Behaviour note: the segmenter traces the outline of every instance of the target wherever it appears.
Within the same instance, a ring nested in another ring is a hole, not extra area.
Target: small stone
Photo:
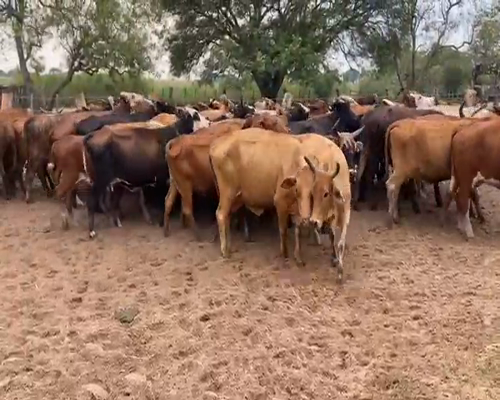
[[[11,380],[9,377],[6,377],[6,378],[0,381],[0,389],[4,388],[4,387],[8,386]]]
[[[219,399],[219,397],[215,392],[207,391],[203,393],[203,400],[215,400]]]
[[[105,389],[100,386],[96,384],[88,384],[83,386],[83,389],[91,393],[95,399],[99,400],[103,400],[108,398],[109,394],[108,393]]]
[[[209,314],[205,313],[201,315],[199,319],[202,322],[208,322],[211,318]]]
[[[125,378],[129,383],[137,385],[141,385],[146,383],[147,381],[146,377],[143,375],[136,373],[131,373],[127,375],[126,374]]]
[[[117,311],[116,315],[115,315],[118,320],[123,324],[128,324],[132,323],[135,318],[139,313],[138,307],[132,306],[131,307],[127,307]]]

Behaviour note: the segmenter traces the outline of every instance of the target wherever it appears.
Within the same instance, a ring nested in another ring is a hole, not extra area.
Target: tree
[[[205,69],[220,73],[232,71],[242,74],[247,71],[251,73],[263,96],[275,99],[286,76],[291,74],[295,78],[317,72],[327,53],[332,47],[338,44],[347,30],[367,24],[371,21],[379,2],[375,0],[293,0],[225,0],[219,1],[197,0],[160,0],[167,14],[176,19],[171,33],[166,34],[166,44],[170,51],[171,66],[175,76],[189,72],[203,58]]]
[[[75,74],[81,72],[92,75],[102,71],[109,71],[111,75],[116,74],[121,75],[127,72],[136,75],[151,68],[151,61],[148,54],[148,35],[147,28],[150,15],[145,3],[138,0],[125,1],[117,0],[101,0],[97,1],[77,0],[66,2],[59,0],[39,0],[45,12],[45,20],[53,27],[66,54],[67,70],[65,76],[52,93],[48,107],[53,109],[57,95],[72,81]]]
[[[497,61],[500,57],[500,6],[498,5],[489,10],[485,10],[478,16],[476,30],[475,38],[471,46],[471,54],[475,63],[476,67],[474,71],[473,81],[476,81],[479,75],[493,75],[496,80],[500,72],[500,63]]]
[[[448,44],[449,35],[456,29],[461,21],[460,16],[465,0],[388,0],[381,16],[382,23],[372,29],[364,29],[359,34],[361,38],[357,47],[357,55],[361,54],[370,56],[380,73],[395,72],[398,78],[401,88],[414,89],[423,83],[432,68],[438,64],[440,54],[445,48],[461,49],[473,42],[469,38],[459,45]]]
[[[37,49],[41,49],[48,27],[39,17],[41,11],[40,6],[35,0],[0,0],[0,26],[8,27],[11,35],[14,41],[19,62],[19,67],[27,94],[33,93],[34,88],[28,67],[29,63]]]

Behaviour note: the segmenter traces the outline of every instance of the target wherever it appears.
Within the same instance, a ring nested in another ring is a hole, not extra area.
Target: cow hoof
[[[340,267],[340,263],[339,259],[335,256],[332,256],[331,259],[331,264],[332,268],[336,268],[339,269]]]
[[[94,239],[96,236],[96,232],[94,231],[90,231],[89,234],[90,239]]]
[[[304,261],[303,260],[299,258],[295,258],[295,262],[298,268],[299,267],[304,267],[305,265]]]
[[[338,283],[342,283],[343,281],[343,273],[342,269],[340,269],[338,270],[337,279]]]
[[[63,215],[62,218],[62,229],[64,230],[68,230],[69,228],[69,222],[67,216]]]
[[[121,228],[122,228],[122,224],[119,218],[118,220],[117,218],[116,223],[116,227]]]

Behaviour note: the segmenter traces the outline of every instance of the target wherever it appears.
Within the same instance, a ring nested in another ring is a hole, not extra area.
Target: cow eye
[[[325,192],[324,194],[324,198],[327,198],[329,196],[329,192]]]

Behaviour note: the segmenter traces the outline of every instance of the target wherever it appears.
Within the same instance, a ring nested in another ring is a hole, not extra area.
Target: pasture
[[[221,260],[218,242],[196,241],[175,217],[169,238],[164,238],[160,228],[146,225],[138,212],[123,221],[123,229],[113,228],[103,216],[97,219],[99,235],[91,242],[86,231],[86,211],[76,210],[78,225],[65,233],[60,226],[61,205],[38,190],[35,203],[27,205],[19,198],[10,201],[0,200],[0,306],[0,399],[351,399],[404,400],[417,399],[500,399],[500,253],[498,246],[500,235],[500,199],[496,190],[484,186],[479,190],[487,221],[483,226],[475,224],[476,239],[466,242],[457,230],[453,207],[443,227],[429,187],[421,215],[415,215],[408,205],[402,207],[402,224],[390,230],[386,226],[387,209],[353,211],[348,232],[344,283],[339,285],[330,266],[328,248],[304,243],[304,268],[279,259],[278,228],[257,231],[252,243],[244,243],[242,233],[234,232],[231,259]]]

